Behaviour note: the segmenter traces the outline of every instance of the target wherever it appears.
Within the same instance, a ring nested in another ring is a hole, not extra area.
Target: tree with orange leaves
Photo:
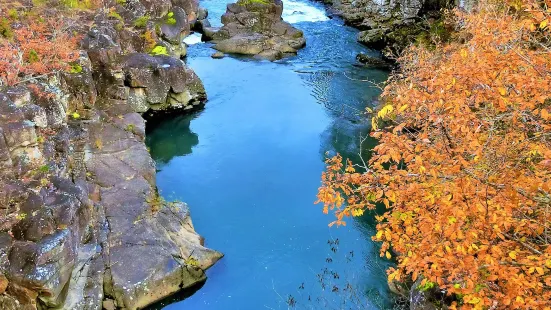
[[[371,158],[360,171],[349,161],[344,162],[340,156],[329,159],[318,195],[319,202],[324,203],[324,212],[335,211],[337,225],[345,224],[345,217],[358,216],[380,204],[386,206],[386,212],[378,218],[377,233],[372,239],[382,242],[381,256],[396,256],[397,266],[388,270],[389,281],[404,281],[424,277],[421,285],[434,284],[451,296],[451,309],[551,309],[551,31],[551,0],[517,0],[509,1],[483,0],[473,13],[454,12],[458,40],[440,45],[435,49],[412,47],[400,58],[401,72],[391,77],[382,95],[384,104],[373,120],[372,136],[379,140]]]

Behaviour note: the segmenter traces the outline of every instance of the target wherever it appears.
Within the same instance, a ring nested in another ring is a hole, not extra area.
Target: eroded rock
[[[289,55],[293,55],[306,44],[303,33],[288,23],[282,20],[283,3],[279,0],[238,0],[237,3],[228,4],[226,12],[221,19],[224,26],[219,29],[211,28],[199,25],[203,32],[203,38],[215,42],[215,49],[224,53],[229,53],[251,55],[271,60],[277,60]]]
[[[180,60],[181,53],[173,52],[182,42],[177,42],[188,33],[197,16],[197,2],[192,0],[140,1],[117,4],[117,9],[129,22],[147,14],[153,20],[145,26],[153,28],[154,22],[166,21],[169,15],[176,20],[168,22],[156,44],[170,44],[166,55],[153,56],[143,52],[143,41],[137,31],[116,27],[117,20],[100,14],[83,42],[84,51],[73,70],[47,79],[37,79],[31,88],[24,84],[0,92],[0,269],[0,309],[72,309],[99,310],[106,306],[115,309],[136,309],[141,308],[204,280],[206,270],[222,257],[221,253],[205,248],[200,237],[194,230],[187,206],[182,203],[163,202],[157,193],[155,183],[155,165],[145,145],[145,121],[142,114],[179,113],[201,107],[206,99],[205,90],[197,75]]]

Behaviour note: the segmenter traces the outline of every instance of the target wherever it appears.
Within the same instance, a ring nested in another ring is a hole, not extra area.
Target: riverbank
[[[179,58],[185,54],[185,46],[181,41],[189,32],[189,23],[196,19],[197,4],[191,1],[133,2],[112,2],[108,12],[73,7],[69,4],[46,1],[25,6],[20,3],[1,5],[2,31],[0,41],[5,49],[18,51],[24,56],[23,60],[11,59],[14,53],[0,54],[0,65],[29,66],[38,61],[43,64],[65,46],[60,43],[55,50],[39,49],[40,43],[31,47],[22,39],[48,40],[52,34],[61,35],[63,29],[49,28],[59,24],[74,25],[74,17],[87,22],[69,32],[77,39],[82,34],[82,49],[65,70],[62,63],[51,66],[58,69],[38,77],[25,77],[20,80],[9,71],[2,74],[0,134],[0,197],[2,213],[0,224],[0,309],[138,309],[205,280],[205,271],[222,257],[221,253],[204,247],[204,239],[194,231],[187,205],[180,202],[168,202],[159,197],[156,186],[155,165],[144,143],[146,124],[143,116],[154,117],[198,109],[204,105],[206,95],[201,80]],[[30,35],[21,26],[34,26]],[[42,15],[38,21],[33,19],[36,14]]]

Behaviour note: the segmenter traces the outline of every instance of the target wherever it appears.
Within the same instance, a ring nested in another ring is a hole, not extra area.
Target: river
[[[391,302],[384,270],[389,263],[378,256],[378,245],[370,241],[374,231],[372,216],[351,220],[346,227],[327,227],[334,217],[322,214],[322,205],[314,205],[326,154],[339,153],[358,161],[359,137],[369,132],[369,119],[361,115],[366,106],[371,106],[381,91],[363,80],[383,82],[389,74],[385,71],[354,66],[357,52],[375,53],[359,45],[355,40],[357,31],[345,26],[339,19],[329,19],[321,5],[303,0],[284,0],[284,19],[305,32],[307,45],[297,56],[274,62],[264,61],[243,57],[210,58],[213,51],[208,43],[199,43],[193,35],[186,40],[190,45],[186,61],[203,81],[209,98],[205,109],[195,114],[176,117],[148,129],[147,142],[157,166],[157,181],[162,196],[168,200],[182,200],[189,204],[195,228],[206,240],[206,246],[223,252],[226,256],[207,272],[208,279],[202,288],[186,299],[167,301],[165,309],[217,310],[234,309],[246,310],[267,309],[386,309]],[[228,0],[204,0],[200,4],[209,10],[209,21],[218,26]],[[357,306],[352,296],[356,296],[362,306]]]

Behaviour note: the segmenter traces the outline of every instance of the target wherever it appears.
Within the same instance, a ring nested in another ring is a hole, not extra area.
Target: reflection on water
[[[187,115],[185,116],[166,119],[164,121],[154,125],[154,129],[148,126],[148,132],[146,142],[150,150],[151,157],[155,159],[158,169],[162,169],[163,165],[169,162],[174,157],[187,155],[192,153],[192,148],[199,143],[198,135],[190,130],[190,121],[196,117],[196,115]]]
[[[339,20],[300,22],[295,25],[306,33],[307,45],[296,57],[287,58],[275,63],[243,57],[227,57],[217,60],[209,58],[213,51],[210,43],[190,45],[186,60],[204,82],[210,100],[199,117],[182,116],[151,129],[147,141],[158,168],[157,182],[162,195],[168,200],[179,199],[189,203],[196,230],[205,237],[207,246],[224,252],[226,256],[207,272],[209,279],[203,287],[188,299],[168,305],[165,309],[252,309],[287,309],[290,296],[296,301],[298,308],[318,309],[324,304],[327,309],[341,309],[347,296],[342,287],[349,280],[358,293],[365,309],[385,309],[390,301],[384,270],[389,263],[378,256],[379,246],[371,242],[375,224],[370,216],[350,221],[346,227],[330,228],[326,225],[333,219],[321,212],[321,206],[314,204],[327,150],[358,161],[359,137],[369,132],[369,120],[362,115],[366,106],[370,106],[380,91],[361,80],[384,81],[388,72],[353,66],[358,52],[371,53],[355,41],[357,31],[343,26]],[[293,0],[300,11],[286,16],[306,16],[315,21],[322,7],[303,0]],[[322,289],[318,276],[326,268],[339,274],[340,290]],[[208,8],[212,23],[219,22],[219,17],[225,10],[226,0],[203,0],[202,5]],[[339,239],[339,251],[333,252],[329,243]],[[374,142],[367,139],[364,152],[366,157]],[[353,252],[354,259],[346,259]]]

